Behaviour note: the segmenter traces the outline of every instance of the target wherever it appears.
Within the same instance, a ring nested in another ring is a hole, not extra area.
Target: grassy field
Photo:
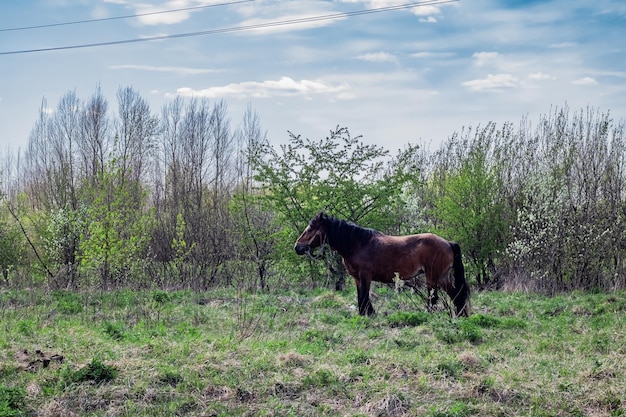
[[[379,314],[371,319],[356,315],[354,290],[341,293],[326,291],[256,294],[235,291],[189,292],[137,292],[89,293],[21,291],[0,291],[0,416],[466,416],[626,416],[626,293],[599,294],[577,293],[550,298],[531,294],[490,292],[473,294],[473,315],[465,319],[450,319],[446,312],[426,313],[418,297],[379,285],[372,300]]]

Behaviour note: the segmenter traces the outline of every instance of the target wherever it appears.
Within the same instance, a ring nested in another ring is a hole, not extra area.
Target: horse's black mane
[[[376,230],[359,226],[351,222],[343,220],[321,213],[319,219],[323,221],[329,244],[340,253],[349,252],[354,248],[356,248],[370,241],[372,237],[382,235],[382,233]]]

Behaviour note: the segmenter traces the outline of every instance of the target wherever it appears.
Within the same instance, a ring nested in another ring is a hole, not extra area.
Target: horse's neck
[[[364,230],[358,226],[349,223],[343,220],[338,220],[330,226],[328,232],[327,231],[328,243],[332,249],[338,252],[344,258],[352,254],[362,245],[361,236]]]

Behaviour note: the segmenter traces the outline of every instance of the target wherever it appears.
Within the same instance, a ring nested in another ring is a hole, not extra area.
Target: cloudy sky
[[[286,143],[289,131],[319,140],[337,125],[348,127],[352,135],[363,135],[364,142],[380,144],[393,152],[410,142],[434,147],[465,126],[475,127],[491,121],[517,123],[526,115],[532,122],[555,106],[567,105],[576,111],[588,106],[610,112],[615,119],[626,119],[626,2],[622,0],[429,0],[413,3],[401,0],[27,0],[15,1],[1,0],[0,11],[0,153],[25,147],[44,97],[52,112],[63,95],[73,90],[86,102],[100,86],[114,112],[118,87],[132,87],[148,100],[154,113],[160,113],[163,104],[177,95],[226,101],[233,129],[237,127],[249,103],[273,143]]]

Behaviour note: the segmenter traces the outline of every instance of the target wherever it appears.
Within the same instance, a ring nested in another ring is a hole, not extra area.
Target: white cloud
[[[161,41],[165,39],[169,36],[171,36],[164,32],[160,32],[162,33],[154,33],[147,35],[141,35],[141,33],[138,37],[142,39],[150,39],[154,40],[156,39],[160,39]]]
[[[481,67],[489,63],[491,63],[500,55],[496,52],[477,52],[472,55],[473,59],[474,58],[476,66]]]
[[[442,13],[439,7],[432,5],[418,5],[414,7],[407,7],[415,16],[422,16],[425,18],[420,19],[420,22],[433,23],[438,21],[433,15],[438,15]],[[341,0],[345,3],[365,3],[367,8],[375,9],[398,6],[402,6],[408,3],[406,0]]]
[[[137,14],[145,14],[137,17],[140,23],[147,25],[174,24],[182,22],[189,19],[192,14],[188,11],[183,11],[164,13],[159,13],[168,10],[167,8],[157,7],[149,5],[142,5],[137,8]],[[159,14],[146,14],[148,13],[157,13]]]
[[[437,19],[432,16],[428,16],[427,18],[423,18],[419,19],[420,22],[425,23],[436,23],[437,21]]]
[[[605,76],[621,78],[626,78],[626,72],[624,71],[597,71],[596,69],[595,73],[601,76]]]
[[[585,77],[572,81],[572,84],[585,86],[596,85],[599,83],[593,78],[589,77]]]
[[[510,74],[490,74],[484,79],[477,79],[464,82],[461,84],[472,91],[496,91],[504,89],[514,88],[518,86],[518,79]]]
[[[448,58],[452,57],[456,54],[452,52],[433,52],[425,51],[423,52],[419,52],[411,54],[411,57],[422,59],[423,58]]]
[[[357,59],[370,62],[380,62],[378,63],[388,62],[397,63],[397,58],[393,55],[389,53],[383,52],[379,52],[377,53],[370,53],[364,54],[357,56]]]
[[[548,47],[554,49],[559,49],[572,48],[576,46],[577,46],[577,44],[572,42],[561,42],[563,43],[558,43],[549,45]]]
[[[308,96],[318,94],[338,94],[339,99],[348,97],[346,92],[349,88],[348,84],[336,85],[332,85],[320,80],[304,80],[296,81],[289,77],[283,77],[276,81],[271,80],[260,82],[251,82],[233,83],[225,86],[211,87],[206,89],[196,90],[186,87],[177,89],[175,94],[166,94],[167,98],[178,95],[183,96],[193,96],[214,98],[229,97],[247,98],[250,97],[258,98],[298,96]]]
[[[260,33],[273,33],[297,30],[303,30],[328,26],[346,18],[344,14],[336,13],[334,18],[330,19],[326,18],[321,18],[319,13],[312,12],[310,13],[296,14],[279,16],[279,17],[249,19],[241,22],[238,26],[250,28],[245,33]]]
[[[244,34],[257,33],[273,33],[316,28],[332,25],[347,18],[345,14],[337,11],[333,2],[310,1],[255,1],[234,6],[233,10],[244,19],[236,24],[237,27],[248,27]],[[217,3],[223,3],[223,0],[212,0]]]
[[[429,5],[423,5],[425,6],[420,6],[412,8],[411,10],[413,14],[420,16],[430,16],[438,14],[442,13],[441,12],[439,8],[435,6]]]
[[[107,8],[101,5],[96,5],[92,11],[91,13],[91,17],[95,19],[99,19],[108,18],[109,14]]]
[[[557,78],[552,75],[540,72],[536,73],[532,73],[528,74],[528,78],[532,80],[553,80]]]
[[[145,71],[172,73],[182,75],[195,75],[220,72],[223,70],[208,69],[196,68],[176,67],[166,66],[159,66],[137,65],[127,64],[129,65],[115,65],[108,67],[115,70],[120,70],[127,69]]]
[[[151,4],[144,2],[132,2],[136,14],[141,15],[137,17],[139,23],[145,25],[176,24],[188,20],[194,12],[202,9],[192,9],[198,7],[209,6],[220,2],[216,0],[170,0],[157,4]],[[121,4],[131,4],[126,0],[105,0],[105,2]]]

